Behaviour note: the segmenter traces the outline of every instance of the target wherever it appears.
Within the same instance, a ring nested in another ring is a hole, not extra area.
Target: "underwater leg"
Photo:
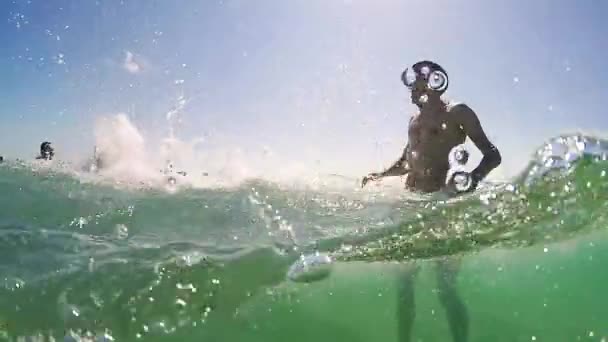
[[[459,258],[452,257],[439,260],[437,263],[437,273],[438,295],[441,303],[445,310],[452,336],[454,342],[465,342],[468,338],[468,326],[469,322],[467,308],[457,292],[457,278],[461,262]]]
[[[415,302],[414,293],[415,279],[418,269],[414,262],[405,264],[405,269],[400,270],[397,287],[397,308],[398,342],[409,342],[411,338],[411,332],[415,318]]]

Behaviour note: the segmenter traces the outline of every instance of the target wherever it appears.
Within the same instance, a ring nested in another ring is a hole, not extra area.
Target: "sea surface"
[[[608,341],[608,271],[608,238],[606,226],[608,217],[608,141],[589,136],[571,135],[552,138],[531,157],[529,166],[510,182],[484,183],[476,193],[453,198],[357,189],[353,178],[351,188],[293,186],[254,178],[232,186],[202,187],[182,186],[179,174],[166,187],[113,182],[65,165],[9,160],[0,165],[0,340],[13,341],[329,341],[397,341],[401,321],[398,310],[410,304],[416,312],[411,341],[451,341],[450,330],[437,292],[437,262],[448,261],[457,266],[454,283],[469,315],[469,341]],[[415,272],[415,303],[404,301],[400,293],[404,276]]]

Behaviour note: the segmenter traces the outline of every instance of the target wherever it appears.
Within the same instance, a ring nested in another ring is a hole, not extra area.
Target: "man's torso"
[[[433,112],[423,112],[413,117],[409,124],[408,135],[409,152],[407,156],[407,162],[410,169],[406,184],[412,190],[424,192],[433,192],[441,190],[445,184],[447,174],[450,168],[449,159],[449,153],[456,146],[465,142],[466,135],[458,119],[458,115],[450,111],[450,107],[444,107]]]

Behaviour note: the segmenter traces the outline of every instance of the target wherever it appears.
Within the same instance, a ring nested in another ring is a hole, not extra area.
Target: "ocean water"
[[[608,142],[592,137],[575,135],[552,138],[531,157],[529,166],[510,182],[485,184],[478,192],[452,199],[333,186],[322,182],[310,187],[250,178],[237,184],[200,187],[174,176],[178,184],[166,186],[167,174],[153,173],[155,181],[128,182],[90,173],[69,165],[8,161],[0,165],[0,340],[146,341],[398,341],[403,321],[398,312],[409,304],[416,312],[411,341],[451,341],[450,330],[439,298],[436,271],[437,261],[458,261],[460,268],[454,283],[468,311],[470,341],[607,341],[608,335],[606,295],[608,252],[606,221],[608,217]],[[401,294],[404,276],[416,270],[415,302],[404,301]],[[318,259],[322,263],[298,270],[292,267]],[[341,178],[342,183],[354,185],[357,181]]]

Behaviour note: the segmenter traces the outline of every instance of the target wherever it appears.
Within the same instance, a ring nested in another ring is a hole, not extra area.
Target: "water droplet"
[[[600,174],[600,177],[605,177],[606,173],[605,169],[604,171],[603,169]]]
[[[587,182],[586,185],[587,188],[591,188],[591,182]]]
[[[536,337],[534,336],[532,336],[531,339],[532,341],[536,341]]]
[[[447,124],[445,122],[441,124],[441,128],[444,130],[448,129],[447,128]]]
[[[117,224],[115,228],[115,233],[117,238],[120,239],[127,239],[129,234],[127,226],[123,224]]]
[[[181,307],[185,307],[187,303],[182,299],[180,298],[179,297],[176,301],[176,305],[180,306]]]
[[[588,335],[590,337],[594,337],[594,332],[592,331],[590,331]]]
[[[174,83],[176,85],[182,84],[186,81],[182,79],[177,79],[179,80],[175,80]]]
[[[548,248],[546,246],[543,250],[544,253],[547,253],[548,252]]]
[[[220,280],[218,279],[212,279],[212,284],[218,285],[219,283],[220,285]]]
[[[517,76],[513,78],[513,82],[516,83],[520,82],[519,81],[519,76],[518,78]]]

